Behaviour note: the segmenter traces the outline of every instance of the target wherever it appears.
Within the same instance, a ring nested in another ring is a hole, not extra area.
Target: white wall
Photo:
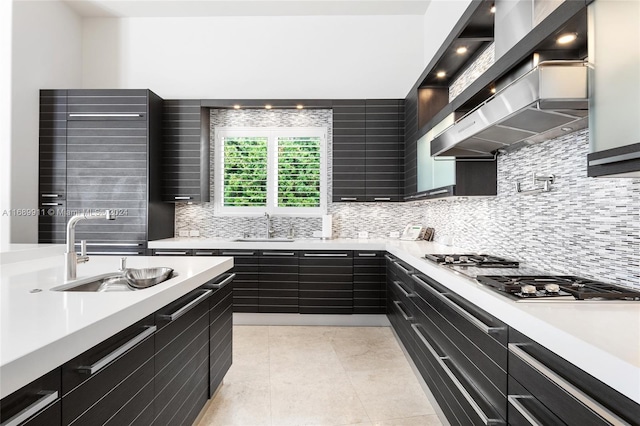
[[[426,67],[451,31],[464,12],[470,4],[472,0],[431,0],[423,20],[424,36],[423,62],[421,71]]]
[[[155,18],[86,18],[83,27],[83,87],[88,88],[149,88],[164,98],[383,98],[404,97],[423,68],[423,45],[422,16],[334,16]]]
[[[38,209],[38,157],[39,89],[74,88],[81,88],[82,55],[81,42],[82,30],[81,19],[63,3],[56,0],[50,1],[13,1],[12,56],[12,64],[11,133],[10,137],[11,153],[9,157],[2,156],[2,169],[9,168],[11,189],[10,204],[11,209]],[[16,243],[37,241],[37,217],[11,217],[11,230],[10,241]],[[8,219],[2,216],[3,221]]]
[[[1,214],[10,208],[11,190],[10,180],[11,172],[11,164],[10,160],[11,152],[11,147],[10,143],[11,137],[11,63],[12,2],[8,1],[0,2],[0,63],[2,64],[0,68],[0,103],[0,246],[3,246],[9,242],[10,230],[10,222],[7,216]]]

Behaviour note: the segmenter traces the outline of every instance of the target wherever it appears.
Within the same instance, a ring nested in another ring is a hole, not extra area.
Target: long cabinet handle
[[[509,343],[508,348],[509,351],[538,372],[554,383],[594,412],[609,422],[614,425],[628,425],[630,424],[619,417],[608,409],[557,374],[549,368],[529,354],[521,348],[521,344]]]
[[[254,252],[222,252],[221,255],[226,256],[252,256],[256,253]]]
[[[141,255],[145,253],[138,251],[87,251],[87,255]]]
[[[58,206],[63,204],[60,203],[48,202],[44,202],[40,204],[43,206]]]
[[[78,372],[93,375],[119,357],[154,333],[158,328],[154,325],[152,326],[146,326],[145,330],[115,350],[99,360],[95,363],[89,366],[81,366],[77,368]]]
[[[397,281],[393,281],[393,284],[402,292],[404,296],[408,298],[413,297],[413,294],[408,292],[401,284],[401,282],[396,280]]]
[[[407,315],[401,305],[401,302],[397,301],[393,301],[393,302],[397,307],[400,310],[401,314],[406,321],[410,321],[414,318],[412,317]]]
[[[293,252],[263,252],[262,255],[269,256],[293,256],[296,254]]]
[[[361,257],[375,257],[378,255],[375,253],[358,253],[358,256]]]
[[[213,289],[219,289],[224,287],[228,284],[236,277],[236,273],[230,273],[225,279],[220,282],[216,283],[207,284],[204,288]]]
[[[507,399],[510,404],[525,418],[530,425],[535,426],[545,426],[535,418],[532,413],[528,410],[524,406],[518,399],[534,398],[530,396],[520,395],[508,395]]]
[[[201,295],[196,298],[179,309],[171,314],[167,314],[159,315],[160,319],[169,321],[173,321],[179,318],[185,314],[192,309],[203,300],[209,297],[213,292],[212,290],[204,290]]]
[[[343,201],[356,201],[359,199],[356,197],[341,197],[340,200]]]
[[[349,255],[346,253],[306,253],[305,252],[304,257],[346,257]]]
[[[450,359],[446,356],[440,356],[426,339],[420,331],[417,324],[411,324],[411,326],[418,337],[435,359],[435,360],[445,372],[454,385],[463,396],[467,402],[480,418],[485,425],[504,423],[496,419],[490,419],[481,409],[473,398],[447,365],[444,361]]]
[[[193,198],[190,196],[175,196],[174,199],[177,200],[190,200]]]
[[[449,190],[448,189],[444,189],[442,190],[432,191],[427,194],[428,195],[434,195],[443,194],[449,192]]]
[[[395,259],[390,256],[386,254],[384,255],[385,259],[391,262],[395,262]]]
[[[106,247],[138,247],[141,245],[138,243],[87,243],[87,246]],[[80,245],[80,243],[75,243],[76,246]]]
[[[68,117],[92,117],[96,118],[103,117],[115,117],[113,118],[122,117],[142,117],[143,115],[139,113],[69,113]]]
[[[22,424],[26,420],[52,403],[57,399],[59,395],[58,391],[42,391],[37,394],[42,395],[42,396],[32,404],[27,407],[6,421],[0,424],[0,426],[16,426]]]
[[[44,198],[58,198],[59,196],[59,194],[41,194],[41,197]]]
[[[186,251],[163,251],[159,252],[158,251],[154,252],[154,255],[160,256],[161,255],[186,255],[189,253]]]
[[[374,197],[374,201],[389,201],[392,199],[389,197]]]
[[[195,254],[193,255],[198,256],[213,256],[215,252],[213,251],[197,251],[193,253]]]
[[[437,291],[430,285],[416,275],[412,275],[412,279],[422,285],[431,293],[444,303],[466,319],[486,334],[490,334],[491,332],[505,329],[502,327],[493,327],[486,324],[455,303],[451,300]]]
[[[399,263],[396,261],[394,261],[394,264],[401,270],[406,274],[409,275],[411,274],[411,271],[408,269],[404,267]]]

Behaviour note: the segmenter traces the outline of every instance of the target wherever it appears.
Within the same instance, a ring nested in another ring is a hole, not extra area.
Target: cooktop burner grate
[[[439,264],[450,266],[461,266],[484,267],[502,267],[517,268],[520,262],[495,256],[482,254],[426,254],[425,258]]]

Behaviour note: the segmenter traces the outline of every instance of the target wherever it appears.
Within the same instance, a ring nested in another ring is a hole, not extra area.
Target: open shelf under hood
[[[586,63],[582,61],[548,61],[539,64],[529,72],[507,86],[438,135],[431,143],[431,156],[477,157],[493,157],[496,150],[511,149],[521,145],[539,142],[587,127],[588,123],[588,96]]]

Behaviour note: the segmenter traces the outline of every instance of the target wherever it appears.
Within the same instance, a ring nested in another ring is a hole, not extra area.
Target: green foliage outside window
[[[278,138],[278,207],[320,207],[320,138],[315,137],[311,138]]]
[[[242,207],[247,206],[265,206],[267,199],[267,137],[229,137],[224,139],[224,206]]]

